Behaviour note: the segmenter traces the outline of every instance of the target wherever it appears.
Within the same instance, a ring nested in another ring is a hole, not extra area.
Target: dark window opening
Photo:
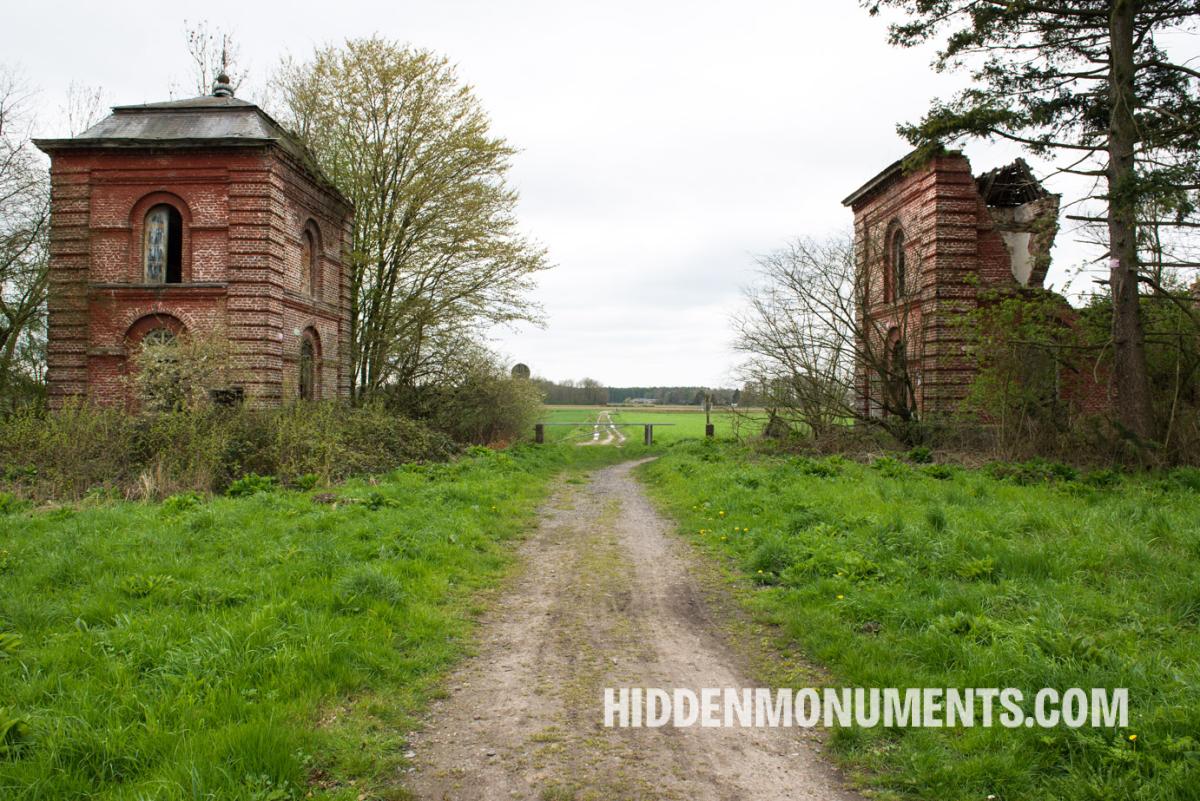
[[[311,338],[305,337],[302,341],[300,350],[299,373],[299,395],[302,400],[313,400],[315,392],[315,349]]]
[[[898,298],[906,295],[906,271],[905,240],[903,232],[898,230],[893,237],[891,258],[893,270],[893,291],[894,297]]]
[[[144,252],[145,280],[149,283],[182,283],[182,218],[178,210],[169,205],[162,204],[152,208],[146,215]]]
[[[319,250],[316,237],[312,230],[304,230],[302,237],[301,254],[302,282],[307,293],[314,296],[317,294],[319,286]]]
[[[909,380],[906,347],[904,340],[900,338],[896,333],[888,355],[891,390],[891,403],[895,404],[897,412],[910,408]]]

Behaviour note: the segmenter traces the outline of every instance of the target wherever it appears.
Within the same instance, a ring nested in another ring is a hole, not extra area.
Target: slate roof
[[[277,144],[295,155],[307,157],[301,144],[280,125],[254,104],[232,97],[202,96],[185,100],[113,107],[110,115],[75,137],[64,139],[40,139],[35,142],[44,150],[87,147],[156,146],[196,146],[204,144],[244,144],[248,145]]]
[[[35,144],[47,153],[63,150],[101,148],[182,148],[260,146],[277,146],[292,156],[318,181],[343,201],[347,202],[322,173],[306,147],[293,135],[255,104],[229,95],[208,95],[182,100],[113,107],[110,115],[75,137],[54,139],[34,139]]]

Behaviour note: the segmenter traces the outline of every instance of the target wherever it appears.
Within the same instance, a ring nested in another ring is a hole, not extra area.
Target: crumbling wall
[[[1020,286],[1038,288],[1042,287],[1051,261],[1051,250],[1057,233],[1060,195],[1046,196],[1014,207],[988,206],[989,213],[1008,250],[1013,278]]]

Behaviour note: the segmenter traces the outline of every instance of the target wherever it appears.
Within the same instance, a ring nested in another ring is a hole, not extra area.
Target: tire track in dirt
[[[600,412],[597,417],[597,421],[593,424],[592,439],[577,443],[577,446],[610,445],[616,440],[618,446],[624,443],[627,438],[613,423],[610,412]],[[605,434],[605,438],[601,441],[600,436],[602,430]]]
[[[564,483],[542,509],[538,530],[521,546],[522,569],[481,624],[477,653],[451,674],[447,698],[433,704],[424,729],[411,739],[416,771],[403,778],[406,788],[423,801],[497,801],[504,799],[596,801],[623,799],[852,801],[860,797],[844,790],[835,772],[817,753],[814,740],[793,729],[684,728],[604,729],[602,696],[604,687],[742,687],[755,685],[709,612],[708,603],[690,568],[696,558],[651,506],[630,471],[639,463],[629,462],[595,472],[585,485]]]

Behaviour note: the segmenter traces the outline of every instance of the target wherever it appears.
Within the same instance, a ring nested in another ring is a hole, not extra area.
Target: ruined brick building
[[[231,393],[256,406],[272,406],[297,398],[330,399],[349,395],[349,285],[344,260],[350,241],[351,206],[320,173],[301,144],[257,106],[236,98],[223,75],[209,97],[113,108],[112,114],[73,139],[38,139],[36,144],[51,157],[52,205],[47,387],[52,407],[74,398],[113,405],[131,402],[126,376],[133,351],[145,340],[169,341],[186,333],[227,337],[231,356]]]
[[[895,365],[904,359],[915,407],[924,414],[953,412],[967,394],[977,372],[965,350],[967,333],[960,321],[990,289],[1042,288],[1057,227],[1060,196],[1046,192],[1023,160],[975,177],[964,154],[947,151],[915,169],[906,169],[902,160],[892,164],[842,201],[854,211],[856,248],[867,279],[860,304],[866,331],[879,340],[870,348]],[[867,369],[859,369],[859,411],[871,415],[883,414],[882,389]]]

